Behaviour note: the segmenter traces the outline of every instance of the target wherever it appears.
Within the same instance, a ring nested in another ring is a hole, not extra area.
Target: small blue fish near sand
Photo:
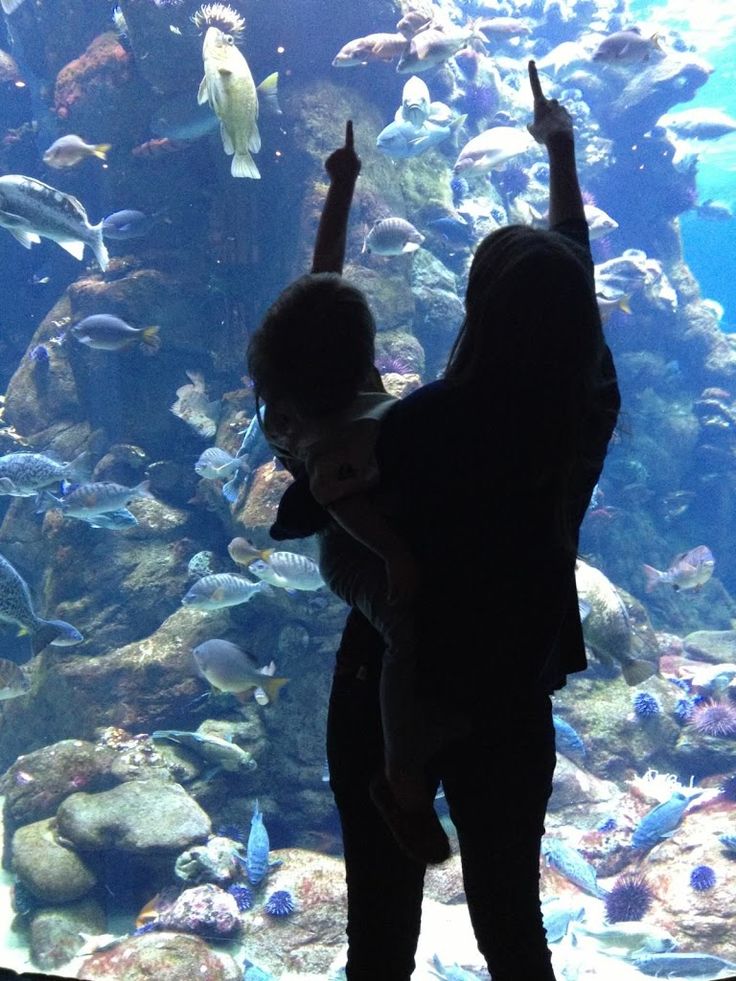
[[[270,870],[282,864],[280,860],[276,861],[269,861],[269,854],[270,844],[268,834],[263,821],[263,816],[256,799],[247,846],[245,864],[245,868],[248,879],[253,886],[261,882]]]
[[[191,587],[182,600],[182,605],[195,609],[206,610],[215,610],[248,602],[259,592],[270,591],[272,587],[263,581],[254,582],[244,577],[229,573],[222,573],[202,577]]]
[[[585,912],[585,908],[579,905],[558,897],[555,897],[541,904],[544,928],[546,935],[547,943],[555,943],[563,939],[567,932],[571,922],[577,922],[583,919]]]
[[[578,851],[559,839],[544,837],[542,844],[542,854],[546,857],[547,864],[585,892],[597,898],[603,899],[608,893],[597,884],[597,874],[594,868]]]
[[[57,646],[70,646],[80,643],[83,639],[81,633],[71,624],[61,620],[47,620],[38,616],[35,612],[27,583],[7,559],[0,555],[0,621],[14,624],[22,628],[22,632],[27,633],[31,636],[32,650],[35,655],[50,644]]]
[[[81,484],[60,499],[46,491],[37,514],[57,507],[65,515],[87,520],[92,516],[118,511],[126,506],[132,499],[141,498],[156,500],[149,489],[149,481],[145,480],[133,487],[129,487],[110,482],[97,482]]]
[[[702,792],[698,792],[688,795],[676,790],[671,796],[669,800],[658,805],[645,815],[639,822],[633,833],[631,842],[633,847],[639,849],[650,849],[664,839],[671,837],[681,820],[690,801],[699,796]]]
[[[585,747],[581,738],[577,731],[571,725],[558,715],[553,714],[552,718],[555,732],[556,747],[558,751],[568,756],[576,755],[585,756]]]
[[[632,962],[639,971],[651,977],[674,978],[702,978],[709,979],[719,976],[726,971],[736,972],[736,963],[728,961],[717,956],[703,953],[668,952],[639,955],[633,958]]]

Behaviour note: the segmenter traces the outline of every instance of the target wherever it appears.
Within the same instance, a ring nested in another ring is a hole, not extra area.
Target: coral
[[[710,867],[703,864],[692,869],[690,876],[690,884],[693,889],[697,891],[706,891],[712,888],[716,882],[716,876],[714,870]]]
[[[233,884],[226,890],[235,900],[239,911],[243,912],[252,908],[253,902],[253,892],[249,887],[241,884]]]
[[[620,876],[605,899],[606,921],[610,924],[623,921],[637,921],[642,919],[648,911],[652,903],[654,895],[645,877],[637,873],[633,873]]]
[[[721,794],[729,801],[736,803],[736,772],[726,777],[721,784],[720,789]]]
[[[295,904],[290,892],[286,890],[278,890],[272,893],[263,908],[268,915],[279,917],[288,915],[293,912],[295,908]]]
[[[642,720],[653,718],[660,713],[660,708],[659,703],[654,696],[646,692],[638,692],[633,700],[633,706],[635,715]]]
[[[730,738],[736,737],[736,705],[707,700],[695,706],[689,723],[696,731],[704,735],[715,737]]]

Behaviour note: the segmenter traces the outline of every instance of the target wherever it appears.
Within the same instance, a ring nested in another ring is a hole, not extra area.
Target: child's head
[[[450,355],[446,377],[461,382],[487,384],[491,378],[499,378],[508,388],[545,385],[546,378],[553,388],[566,376],[579,372],[582,365],[595,366],[603,346],[596,301],[583,261],[569,241],[558,233],[516,225],[495,230],[480,243],[471,266],[466,294],[466,316]]]
[[[307,274],[286,287],[268,310],[263,321],[250,340],[247,351],[247,367],[258,400],[287,400],[300,414],[318,416],[345,408],[361,388],[373,367],[375,324],[364,294],[336,273]]]

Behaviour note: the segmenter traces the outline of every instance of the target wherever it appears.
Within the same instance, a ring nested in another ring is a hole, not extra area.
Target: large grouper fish
[[[197,98],[199,105],[208,102],[220,121],[223,146],[225,153],[233,156],[231,167],[231,176],[259,179],[260,174],[251,154],[260,151],[261,140],[257,125],[258,109],[258,96],[255,84],[246,60],[235,44],[234,37],[211,25],[205,35],[202,52],[204,65],[204,76],[200,85]]]
[[[54,241],[77,259],[82,261],[85,245],[92,250],[102,271],[107,269],[109,258],[102,234],[102,223],[91,225],[84,207],[76,198],[38,180],[22,175],[5,175],[0,178],[0,226],[4,227],[26,248],[39,243],[41,236]]]

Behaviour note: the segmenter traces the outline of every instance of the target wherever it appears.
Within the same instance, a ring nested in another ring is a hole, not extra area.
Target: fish
[[[316,562],[303,555],[288,551],[265,550],[260,558],[256,558],[247,564],[248,571],[259,579],[273,586],[290,590],[313,591],[325,585]]]
[[[24,0],[0,0],[0,4],[5,14],[9,15],[13,13],[23,4]]]
[[[736,132],[736,118],[717,108],[701,106],[675,112],[666,113],[658,119],[657,125],[671,130],[679,137],[684,139],[707,140],[718,139],[726,135]]]
[[[569,756],[576,755],[585,756],[585,746],[578,732],[565,720],[554,713],[552,719],[555,732],[555,739],[557,751]]]
[[[431,27],[417,33],[406,43],[396,67],[397,73],[423,72],[447,60],[467,45],[481,46],[489,39],[474,26],[457,31],[446,31]]]
[[[214,552],[207,550],[203,550],[194,554],[189,561],[187,566],[187,570],[190,577],[198,579],[206,575],[214,574],[212,563],[214,556]]]
[[[638,29],[630,29],[615,32],[602,40],[595,51],[592,57],[594,61],[624,65],[629,65],[641,63],[648,61],[654,52],[662,54],[663,50],[659,41],[659,35],[655,33],[648,37],[643,37]]]
[[[402,4],[403,15],[396,25],[396,30],[400,33],[408,40],[418,32],[427,28],[432,25],[434,15],[431,4],[424,4],[420,5],[414,0],[412,7],[405,9],[406,5]]]
[[[123,530],[135,526],[139,524],[138,520],[133,513],[126,508],[120,508],[113,511],[94,514],[78,514],[74,516],[80,520],[84,521],[93,528],[111,530]]]
[[[268,591],[272,588],[266,583],[261,581],[253,582],[245,577],[229,573],[221,573],[202,577],[192,586],[182,599],[182,605],[201,610],[215,610],[248,602],[259,592]]]
[[[597,898],[605,898],[607,892],[598,885],[596,869],[575,849],[560,839],[545,837],[542,842],[542,855],[546,858],[547,865],[559,872],[566,878],[585,892]]]
[[[107,154],[111,148],[111,144],[107,143],[93,144],[88,144],[80,137],[74,134],[68,134],[54,141],[43,153],[43,162],[54,169],[63,169],[72,167],[89,157],[94,156],[106,162]]]
[[[476,27],[487,37],[509,38],[525,36],[529,34],[531,30],[529,25],[525,20],[511,17],[498,16],[496,17],[482,17],[477,19],[475,23]]]
[[[247,461],[241,457],[236,457],[218,447],[210,447],[201,454],[194,466],[195,472],[201,477],[208,479],[230,479],[240,467],[247,467]]]
[[[402,92],[402,102],[399,110],[403,120],[410,123],[418,129],[429,118],[431,99],[429,90],[424,80],[413,74],[405,83]]]
[[[139,344],[153,352],[157,351],[161,344],[158,325],[139,328],[132,327],[120,318],[107,314],[96,314],[85,318],[69,328],[69,334],[77,341],[94,350],[113,351],[120,351]]]
[[[91,249],[102,271],[107,270],[109,258],[102,234],[102,223],[91,225],[83,205],[74,197],[33,178],[20,175],[5,175],[0,178],[0,226],[4,227],[26,248],[39,243],[41,238],[47,238],[55,242],[77,259],[82,260],[85,246]]]
[[[370,62],[383,61],[390,61],[400,56],[407,44],[407,40],[403,34],[375,33],[354,39],[343,46],[332,61],[332,66],[338,68],[353,67],[366,65]]]
[[[93,482],[80,484],[60,499],[46,490],[37,513],[53,509],[60,509],[64,515],[88,520],[101,514],[118,511],[135,498],[156,499],[150,491],[150,480],[145,480],[134,487],[130,487],[111,482]]]
[[[629,957],[638,953],[654,952],[661,953],[671,951],[677,946],[675,939],[663,928],[653,924],[646,924],[636,921],[622,921],[614,924],[597,926],[584,924],[575,924],[573,932],[592,938],[606,953]]]
[[[736,855],[736,835],[720,834],[718,837],[720,842],[729,853]]]
[[[467,142],[460,152],[453,168],[455,174],[466,172],[481,174],[489,171],[502,169],[508,160],[529,150],[535,143],[527,130],[508,126],[496,126],[485,130]]]
[[[257,768],[257,763],[250,752],[239,746],[230,739],[226,739],[218,736],[183,730],[158,730],[151,733],[151,740],[156,741],[171,741],[190,750],[217,768],[230,772],[251,772]]]
[[[253,886],[261,882],[269,871],[281,862],[269,862],[269,855],[270,845],[268,833],[263,822],[263,817],[256,798],[246,850],[245,868],[248,879]]]
[[[37,654],[50,644],[57,646],[70,646],[80,643],[83,639],[82,634],[71,624],[61,620],[49,620],[39,617],[35,612],[27,583],[8,560],[0,554],[0,621],[15,624],[21,628],[21,633],[30,634],[33,654]]]
[[[633,313],[629,302],[631,294],[622,293],[620,295],[610,298],[596,294],[596,300],[601,319],[605,323],[617,309],[630,316]]]
[[[603,210],[592,204],[585,204],[584,207],[585,218],[588,225],[590,241],[593,241],[604,237],[617,229],[620,225],[614,219]]]
[[[712,221],[729,221],[734,218],[734,214],[733,210],[726,202],[709,198],[696,206],[695,211],[698,216],[702,219]]]
[[[405,120],[395,120],[386,126],[379,134],[376,140],[376,149],[395,159],[407,159],[417,157],[444,141],[460,129],[467,119],[467,114],[461,114],[447,123],[435,123],[430,117],[418,128],[412,123]]]
[[[476,238],[473,219],[469,221],[460,211],[427,221],[427,225],[439,234],[446,245],[459,248],[470,247],[474,242]]]
[[[636,656],[632,652],[632,640],[633,628],[625,605],[615,587],[601,571],[578,559],[575,572],[578,597],[590,608],[587,616],[582,620],[584,641],[604,664],[618,664],[627,683],[632,686],[642,683],[657,672],[657,664]]]
[[[366,236],[364,240],[362,251],[384,256],[394,256],[414,252],[420,247],[425,237],[407,220],[397,217],[390,217],[376,222]]]
[[[710,579],[713,574],[715,563],[714,555],[706,545],[701,545],[677,555],[666,571],[660,571],[648,564],[643,564],[643,570],[646,577],[646,592],[651,592],[661,584],[669,584],[676,591],[690,589],[699,589]]]
[[[554,897],[542,903],[541,908],[547,943],[556,943],[566,935],[571,922],[582,920],[586,912],[584,907],[558,897]]]
[[[691,800],[702,795],[700,791],[688,794],[676,790],[668,800],[656,806],[641,818],[633,832],[631,841],[632,847],[636,849],[649,850],[661,841],[672,836]]]
[[[192,100],[190,95],[178,94],[166,101],[150,124],[151,133],[155,136],[180,141],[191,141],[199,139],[215,131],[220,123],[208,102],[200,104]]]
[[[88,475],[89,453],[84,451],[69,463],[61,463],[43,454],[21,452],[6,454],[0,458],[0,495],[23,497],[35,496],[40,490],[60,481],[74,481]]]
[[[4,658],[0,658],[0,701],[13,699],[27,693],[30,688],[30,682],[27,675],[18,664],[10,660]]]
[[[221,402],[217,400],[211,401],[207,399],[204,378],[201,372],[187,369],[186,373],[191,382],[182,386],[176,390],[177,400],[170,408],[173,414],[184,421],[199,435],[205,438],[209,438],[215,435],[221,406]]]
[[[442,979],[442,981],[479,981],[480,976],[473,972],[466,970],[456,963],[449,965],[442,962],[439,956],[435,953],[432,958],[432,963],[434,970],[430,969],[429,973],[433,976]]]
[[[102,230],[104,237],[115,240],[128,240],[143,237],[151,232],[158,216],[149,216],[144,213],[134,209],[125,209],[112,213],[103,219]]]
[[[736,972],[736,963],[711,954],[692,952],[669,952],[665,953],[651,953],[639,955],[632,959],[632,963],[641,973],[654,977],[685,979],[698,978],[710,979],[719,976],[725,971]]]
[[[257,667],[251,656],[229,641],[218,639],[211,639],[194,648],[192,653],[199,672],[211,685],[219,691],[241,696],[243,701],[256,689],[261,689],[265,693],[267,702],[276,702],[281,688],[290,680],[283,677],[274,677],[275,665],[273,661],[264,669]]]
[[[232,35],[226,34],[217,27],[209,26],[203,44],[204,75],[197,96],[197,101],[200,105],[208,102],[221,123],[221,135],[225,154],[232,155],[231,176],[239,178],[260,179],[260,174],[251,154],[261,150],[261,139],[257,124],[259,107],[256,87],[246,59],[236,46]]]

